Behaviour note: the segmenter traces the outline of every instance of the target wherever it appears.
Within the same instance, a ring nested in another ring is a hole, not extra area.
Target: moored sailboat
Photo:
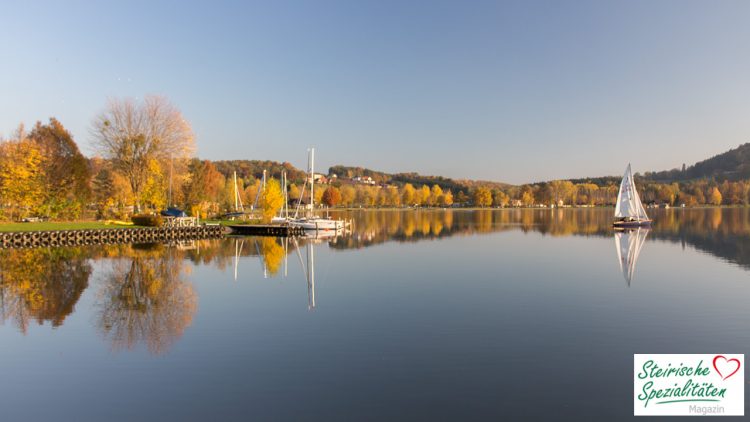
[[[633,178],[630,164],[628,164],[619,189],[615,211],[615,220],[613,224],[615,228],[628,228],[635,227],[650,226],[652,221],[648,217],[636,189]]]
[[[301,227],[306,230],[323,231],[336,231],[344,229],[345,223],[343,220],[338,220],[320,217],[313,214],[314,208],[314,148],[311,147],[309,157],[309,172],[310,194],[310,208],[305,217],[289,219],[288,224],[292,226]]]

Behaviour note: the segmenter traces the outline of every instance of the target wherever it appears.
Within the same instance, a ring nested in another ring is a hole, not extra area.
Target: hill
[[[733,181],[750,179],[750,143],[745,143],[736,148],[697,163],[689,167],[681,169],[674,169],[666,171],[656,172],[648,172],[643,175],[644,178],[664,183],[669,183],[677,181],[684,181],[698,179],[714,179],[718,181],[722,181],[726,180]]]

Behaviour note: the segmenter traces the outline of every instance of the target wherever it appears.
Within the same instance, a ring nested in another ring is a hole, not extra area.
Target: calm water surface
[[[249,237],[168,245],[150,244],[0,251],[0,420],[431,420],[491,419],[496,420],[631,420],[633,353],[750,353],[750,209],[657,210],[653,230],[616,236],[609,226],[612,209],[562,210],[352,212],[340,214],[355,221],[353,234],[335,239],[291,240]]]

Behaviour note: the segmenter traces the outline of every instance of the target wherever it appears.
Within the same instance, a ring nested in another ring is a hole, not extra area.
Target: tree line
[[[267,220],[282,206],[285,189],[291,205],[310,202],[310,188],[305,181],[308,177],[290,164],[255,160],[213,161],[194,158],[194,136],[189,124],[178,109],[163,97],[146,97],[140,102],[128,99],[112,99],[92,121],[90,133],[96,148],[96,157],[86,158],[80,151],[72,136],[57,119],[51,117],[47,123],[38,122],[28,131],[22,124],[9,139],[0,139],[0,220],[16,220],[24,216],[39,215],[62,219],[73,219],[90,216],[101,218],[124,218],[133,213],[158,211],[170,206],[182,208],[192,215],[204,218],[216,216],[235,209],[235,204],[241,201],[245,206],[264,208]],[[557,205],[602,206],[615,204],[620,179],[610,177],[582,180],[559,180],[515,186],[496,183],[463,183],[440,177],[427,177],[406,173],[395,176],[371,172],[380,182],[375,185],[356,184],[350,179],[366,169],[337,166],[331,172],[340,176],[327,185],[316,185],[314,203],[332,207],[442,207],[463,206],[486,207],[524,207]],[[693,206],[704,205],[747,205],[750,201],[750,179],[702,178],[676,182],[660,182],[647,174],[636,178],[636,185],[644,203]],[[734,158],[742,156],[747,148],[743,146],[729,154]],[[279,179],[283,172],[291,183],[281,187]],[[268,169],[265,187],[259,176]]]

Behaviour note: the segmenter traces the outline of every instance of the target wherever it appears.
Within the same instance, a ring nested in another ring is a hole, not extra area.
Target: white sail
[[[615,218],[632,218],[636,220],[648,220],[648,217],[636,189],[633,178],[630,164],[628,164],[619,189],[615,212]]]
[[[646,239],[649,229],[637,228],[639,229],[621,231],[615,232],[615,240],[616,248],[620,269],[629,287],[634,274],[636,263]]]

